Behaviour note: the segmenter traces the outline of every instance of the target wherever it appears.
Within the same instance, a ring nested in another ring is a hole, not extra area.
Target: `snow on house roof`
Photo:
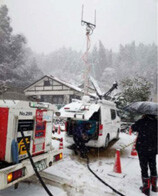
[[[27,89],[34,85],[38,82],[45,78],[46,77],[50,79],[54,80],[70,88],[81,93],[84,93],[84,90],[81,88],[67,82],[54,76],[50,75],[46,75],[44,76],[40,79],[36,81],[24,89],[24,92],[28,90]],[[90,96],[95,97],[96,97],[96,94],[94,93],[89,93]]]
[[[24,91],[25,91],[32,86],[38,82],[46,77],[56,81],[65,85],[66,86],[71,88],[79,92],[83,92],[83,90],[82,89],[71,84],[65,81],[51,75],[46,75],[44,76],[30,85],[25,88]]]
[[[76,86],[65,81],[54,76],[50,75],[51,76],[46,76],[48,77],[54,80],[55,80],[60,83],[64,84],[64,85],[69,87],[77,91],[82,92],[83,92],[83,89],[80,88]]]
[[[49,76],[47,76],[53,79],[53,80],[57,80],[56,81],[61,83],[79,92],[80,92],[84,93],[84,90],[79,87],[76,86],[72,84],[68,83],[67,82],[63,80],[58,78],[51,75]],[[95,97],[96,97],[96,93],[88,93],[90,96]]]

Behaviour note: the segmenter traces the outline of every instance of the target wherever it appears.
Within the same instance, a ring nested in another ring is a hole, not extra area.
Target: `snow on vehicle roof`
[[[0,107],[14,107],[18,104],[19,100],[0,100]]]
[[[61,114],[60,118],[67,118],[80,119],[89,120],[92,115],[99,110],[99,108],[103,105],[107,105],[109,109],[109,107],[116,109],[116,104],[114,102],[105,100],[99,100],[98,102],[94,102],[96,101],[86,103],[80,100],[75,100],[77,101],[68,104],[63,107],[59,110]]]
[[[100,106],[100,104],[94,104],[96,103],[90,104],[84,104],[81,102],[74,102],[72,103],[67,105],[60,109],[61,116],[59,117],[64,118],[71,118],[76,119],[89,120],[92,115],[99,110]]]
[[[70,117],[68,118],[73,118],[74,117],[74,113],[80,110],[78,109],[81,108],[82,104],[81,102],[73,102],[71,103],[66,105],[59,110],[61,114],[60,117],[63,118],[61,117],[65,118]]]
[[[59,111],[58,110],[56,106],[49,103],[41,102],[31,102],[27,101],[15,100],[0,100],[0,107],[13,108],[17,107],[18,108],[29,108],[27,107],[34,108],[44,108],[49,110],[53,110],[55,112]]]
[[[102,105],[107,105],[116,107],[116,104],[112,101],[107,100],[103,99],[104,100],[100,100],[97,102],[104,104]]]

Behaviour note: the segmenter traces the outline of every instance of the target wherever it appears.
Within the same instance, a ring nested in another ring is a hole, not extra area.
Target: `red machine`
[[[52,163],[56,161],[56,156],[61,158],[57,159],[60,160],[62,157],[62,150],[54,150],[52,146],[52,139],[51,141],[52,133],[52,124],[54,113],[58,111],[52,104],[46,103],[30,102],[24,101],[0,100],[0,178],[1,180],[0,185],[0,189],[3,189],[13,184],[34,174],[34,172],[29,161],[28,162],[26,147],[22,136],[22,132],[23,132],[29,151],[34,160],[35,163],[39,170],[42,170],[52,165]],[[15,176],[18,178],[10,180],[9,175],[14,173],[16,171],[19,173]]]

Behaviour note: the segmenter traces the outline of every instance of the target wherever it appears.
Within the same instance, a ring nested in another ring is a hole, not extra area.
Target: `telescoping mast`
[[[84,74],[84,95],[87,95],[88,93],[88,88],[89,78],[90,68],[90,64],[88,62],[88,54],[90,47],[90,34],[91,36],[93,32],[96,27],[96,11],[95,9],[94,16],[94,24],[86,21],[84,20],[83,19],[84,5],[82,5],[81,23],[82,26],[84,26],[85,24],[86,28],[86,32],[87,44],[86,51],[83,56],[83,58],[82,56],[84,63],[85,61],[86,68]]]

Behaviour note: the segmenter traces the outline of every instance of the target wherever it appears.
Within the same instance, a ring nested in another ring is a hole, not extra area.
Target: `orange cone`
[[[136,146],[136,142],[137,138],[136,138],[132,147],[131,156],[132,157],[138,156],[137,155]]]
[[[56,130],[54,123],[53,125],[53,130],[55,133],[55,128]]]
[[[120,155],[120,151],[118,148],[116,151],[115,158],[115,162],[114,167],[112,172],[108,173],[109,177],[110,176],[121,178],[123,178],[127,175],[123,173],[122,174],[121,166]]]
[[[59,150],[62,149],[63,149],[63,138],[60,139]]]
[[[132,133],[132,129],[133,128],[129,127],[129,135],[133,134]]]
[[[59,134],[61,133],[60,124],[57,131],[58,135]]]
[[[116,150],[115,158],[115,162],[113,171],[116,173],[122,173],[121,167],[120,154],[120,150],[118,150],[120,149]]]

